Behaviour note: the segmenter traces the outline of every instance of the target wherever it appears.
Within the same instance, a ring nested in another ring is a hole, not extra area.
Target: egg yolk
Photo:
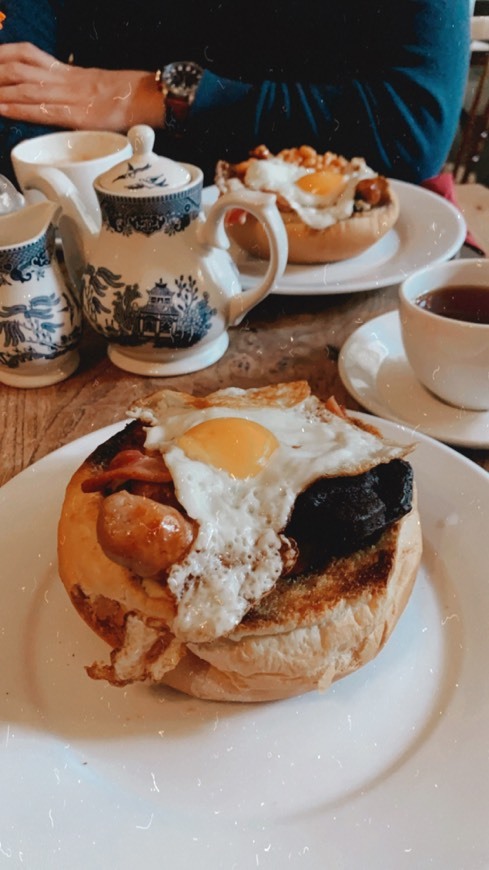
[[[325,196],[333,194],[339,195],[346,185],[347,179],[341,174],[337,172],[325,170],[320,170],[301,176],[295,183],[301,189],[306,192],[314,195]]]
[[[269,430],[257,423],[243,418],[223,417],[205,421],[191,428],[177,440],[177,444],[190,459],[202,462],[224,471],[236,478],[244,478],[256,476],[263,468],[280,443]]]

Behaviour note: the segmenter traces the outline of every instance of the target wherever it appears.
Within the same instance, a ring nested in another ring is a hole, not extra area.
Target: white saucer
[[[227,332],[223,332],[213,340],[207,343],[188,348],[160,348],[130,347],[109,343],[107,349],[108,357],[114,365],[128,372],[149,377],[163,377],[189,374],[206,368],[218,361],[224,354],[229,344],[229,337]]]
[[[338,363],[340,376],[349,393],[366,409],[377,415],[399,423],[453,445],[477,448],[489,448],[489,411],[469,411],[450,406],[435,397],[418,382],[407,361],[402,343],[398,311],[394,311],[367,322],[353,333],[341,349]]]

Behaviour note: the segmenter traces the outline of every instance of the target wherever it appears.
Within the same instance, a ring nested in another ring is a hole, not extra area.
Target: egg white
[[[315,229],[323,229],[351,216],[354,209],[354,195],[357,184],[362,179],[375,177],[376,173],[360,158],[351,161],[343,175],[346,185],[339,195],[334,193],[321,195],[302,190],[296,183],[303,176],[311,173],[315,170],[273,157],[272,158],[251,160],[244,179],[245,186],[253,190],[266,190],[280,195],[308,226]]]
[[[317,478],[342,474],[354,474],[404,454],[405,448],[385,441],[328,412],[316,397],[310,396],[292,407],[265,406],[237,407],[233,405],[232,396],[243,396],[245,391],[233,389],[219,394],[229,393],[230,404],[202,408],[171,401],[164,411],[159,407],[147,430],[146,447],[161,450],[173,479],[177,498],[190,517],[197,521],[199,530],[191,549],[185,558],[170,570],[168,584],[178,603],[177,614],[172,629],[181,640],[198,642],[209,641],[226,634],[239,623],[247,610],[274,586],[283,569],[281,554],[283,539],[279,536],[290,516],[297,495]],[[280,444],[265,466],[256,476],[240,479],[206,463],[190,459],[176,443],[178,437],[199,423],[217,417],[240,417],[257,422],[274,434]]]

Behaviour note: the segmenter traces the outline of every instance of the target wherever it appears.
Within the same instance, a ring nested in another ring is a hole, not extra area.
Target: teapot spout
[[[77,288],[81,287],[83,273],[87,260],[87,255],[94,240],[99,236],[99,227],[82,200],[75,185],[71,181],[62,171],[53,167],[40,167],[24,182],[24,188],[38,190],[49,200],[61,206],[61,211],[58,223],[66,265],[71,279]]]

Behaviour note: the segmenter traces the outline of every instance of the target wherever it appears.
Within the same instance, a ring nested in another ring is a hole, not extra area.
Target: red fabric
[[[449,172],[442,172],[434,177],[426,180],[422,182],[421,186],[434,192],[442,196],[448,200],[460,210],[459,206],[456,199],[455,184],[453,175]],[[469,247],[482,256],[486,256],[486,252],[482,249],[471,233],[468,228],[465,243]]]

